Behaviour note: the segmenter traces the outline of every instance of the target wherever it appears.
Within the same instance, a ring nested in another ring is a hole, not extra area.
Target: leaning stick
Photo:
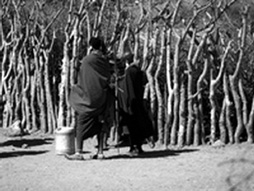
[[[115,104],[114,102],[115,110],[115,124],[116,138],[116,142],[118,154],[120,153],[120,149],[118,145],[119,144],[118,141],[119,138],[118,137],[119,120],[119,114],[118,97],[118,72],[117,67],[116,50],[114,46],[114,54],[113,52],[114,60],[114,66],[115,80],[114,84],[115,88]]]

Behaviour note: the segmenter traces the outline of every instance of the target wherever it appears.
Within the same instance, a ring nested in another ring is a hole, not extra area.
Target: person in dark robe
[[[144,101],[143,97],[145,84],[148,82],[146,75],[140,68],[137,62],[133,62],[133,54],[127,53],[124,57],[124,61],[126,62],[126,66],[125,75],[122,81],[119,82],[119,87],[123,90],[118,93],[119,106],[120,110],[120,116],[122,117],[121,126],[126,125],[128,128],[130,139],[130,149],[129,153],[133,156],[143,153],[142,145],[146,139],[154,136],[154,132],[153,125],[152,121],[147,111],[144,106]]]
[[[107,112],[112,102],[112,97],[110,88],[109,84],[110,78],[110,65],[103,52],[105,48],[103,41],[98,38],[92,37],[89,42],[91,50],[91,53],[83,58],[81,61],[80,69],[78,72],[78,78],[77,83],[72,88],[69,99],[69,103],[74,109],[77,113],[77,117],[75,147],[75,154],[71,155],[66,155],[66,158],[72,160],[84,160],[82,153],[83,147],[83,141],[87,139],[96,135],[98,136],[98,151],[94,158],[103,158],[103,146],[102,139],[103,131],[102,131],[105,120],[107,117]]]

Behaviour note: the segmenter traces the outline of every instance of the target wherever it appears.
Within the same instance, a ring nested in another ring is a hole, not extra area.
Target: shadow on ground
[[[34,155],[43,154],[49,151],[12,151],[10,152],[6,152],[0,153],[0,159],[5,158],[18,157],[26,155]]]
[[[105,159],[114,159],[135,158],[159,158],[171,156],[177,156],[181,154],[181,153],[185,153],[198,151],[198,149],[183,149],[179,150],[164,150],[148,151],[141,154],[137,156],[131,156],[128,154],[120,154],[108,157]]]
[[[20,138],[22,139],[15,139],[6,141],[2,143],[0,143],[0,146],[10,146],[19,147],[21,148],[25,146],[26,147],[38,146],[46,144],[52,144],[53,140],[52,138],[47,138],[41,139],[37,138],[33,139],[26,139]]]

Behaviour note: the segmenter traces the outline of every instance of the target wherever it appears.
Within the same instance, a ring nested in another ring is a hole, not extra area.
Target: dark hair
[[[134,54],[130,52],[126,52],[123,57],[123,59],[130,63],[132,63],[134,60]]]
[[[105,49],[103,48],[105,48],[105,44],[104,43],[100,38],[96,37],[92,37],[89,41],[89,45],[92,46],[93,49],[98,50],[101,48]]]

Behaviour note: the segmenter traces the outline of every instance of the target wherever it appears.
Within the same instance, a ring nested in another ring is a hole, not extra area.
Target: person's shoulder
[[[82,62],[87,61],[89,61],[94,59],[97,57],[93,54],[88,54],[82,58]]]
[[[140,70],[141,69],[137,66],[135,65],[131,65],[126,69],[129,71],[136,72]]]

